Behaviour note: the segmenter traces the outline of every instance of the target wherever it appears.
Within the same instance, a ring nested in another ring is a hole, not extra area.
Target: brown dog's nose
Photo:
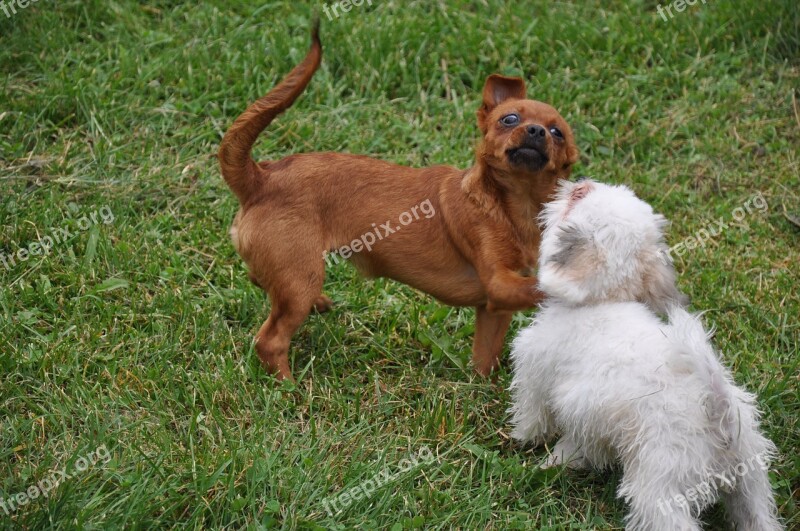
[[[538,137],[546,137],[546,131],[544,127],[540,125],[531,125],[527,127],[528,135],[535,138]]]
[[[529,125],[526,129],[529,140],[531,142],[538,147],[544,147],[546,140],[546,131],[544,127],[540,125]]]

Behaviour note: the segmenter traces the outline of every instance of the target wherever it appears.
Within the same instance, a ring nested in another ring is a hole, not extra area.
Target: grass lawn
[[[449,308],[393,281],[362,281],[346,263],[330,267],[325,290],[338,304],[331,314],[310,317],[293,342],[291,355],[298,384],[278,383],[262,371],[251,340],[268,313],[268,301],[250,282],[226,234],[238,203],[222,181],[215,155],[222,134],[249,102],[271,88],[306,53],[311,13],[324,2],[41,0],[0,19],[0,315],[0,500],[0,529],[226,528],[345,529],[621,529],[626,506],[614,496],[622,472],[540,471],[545,449],[522,449],[509,442],[507,367],[493,384],[474,377],[469,366],[474,310]],[[531,96],[554,104],[574,127],[583,156],[575,174],[627,185],[673,221],[669,233],[682,288],[716,331],[715,342],[738,382],[757,394],[767,432],[782,452],[770,475],[788,529],[799,527],[800,229],[789,220],[800,215],[800,11],[795,0],[701,1],[663,21],[656,0],[545,2],[375,0],[323,21],[324,64],[298,103],[269,128],[256,148],[258,158],[277,158],[300,151],[329,150],[368,154],[402,164],[469,166],[478,132],[474,117],[484,79],[493,72],[525,76]],[[717,507],[705,514],[709,529],[722,529],[725,511]],[[727,228],[699,246],[695,237],[722,220]],[[341,498],[362,484],[375,491],[355,499]],[[766,208],[741,208],[755,197]],[[37,244],[53,239],[48,253]],[[519,314],[514,331],[529,318]]]

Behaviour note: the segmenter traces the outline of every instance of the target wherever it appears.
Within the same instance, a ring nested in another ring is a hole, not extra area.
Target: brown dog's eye
[[[557,138],[561,139],[565,138],[561,130],[556,127],[550,127],[550,132],[553,136]]]
[[[519,124],[520,120],[519,115],[515,114],[511,114],[501,117],[500,121],[502,124],[509,127],[514,126]]]

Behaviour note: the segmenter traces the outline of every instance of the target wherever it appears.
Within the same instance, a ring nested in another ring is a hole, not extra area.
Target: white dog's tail
[[[709,340],[711,334],[706,332],[698,316],[693,316],[676,305],[667,310],[670,324],[664,332],[676,348],[674,362],[678,364],[686,364],[692,373],[699,375],[710,390],[706,400],[707,413],[713,424],[717,426],[717,443],[725,455],[734,456],[734,462],[727,463],[728,472],[717,477],[731,518],[737,525],[737,529],[752,530],[777,530],[782,528],[777,519],[777,511],[767,473],[770,463],[778,454],[774,444],[759,432],[759,412],[756,406],[755,396],[736,386],[729,371],[721,364]]]

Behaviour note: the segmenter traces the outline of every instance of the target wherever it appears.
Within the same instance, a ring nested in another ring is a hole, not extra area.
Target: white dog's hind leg
[[[545,406],[543,402],[536,403],[529,400],[525,400],[520,404],[516,402],[510,410],[513,414],[512,422],[514,426],[511,434],[514,439],[525,442],[530,442],[535,445],[539,445],[547,441],[552,432],[554,423],[550,413]]]
[[[739,478],[733,491],[729,493],[725,492],[721,493],[727,512],[737,531],[777,531],[783,529],[777,518],[777,510],[768,477],[767,472],[759,467],[746,472],[743,476]]]
[[[659,489],[640,489],[634,492],[630,491],[632,486],[624,477],[620,494],[627,488],[627,492],[624,496],[629,504],[629,511],[626,517],[626,531],[702,531],[700,524],[690,513],[689,505],[678,505],[672,497],[659,497]],[[662,490],[660,494],[665,494]]]
[[[542,467],[543,468],[549,468],[562,465],[566,465],[570,468],[575,469],[587,468],[590,464],[577,444],[573,441],[571,437],[565,435],[558,441]]]
[[[702,529],[699,522],[693,515],[706,507],[711,499],[711,490],[705,495],[696,492],[701,484],[706,492],[705,478],[702,472],[706,468],[697,454],[691,457],[683,456],[683,448],[692,447],[697,450],[702,448],[702,440],[684,440],[682,444],[673,444],[667,440],[658,441],[658,445],[645,452],[631,452],[623,458],[624,473],[617,496],[625,499],[629,506],[629,511],[626,517],[626,531],[698,531]]]
[[[701,526],[686,510],[676,507],[673,512],[666,515],[662,514],[657,510],[654,513],[651,501],[646,501],[644,508],[635,508],[635,501],[631,505],[631,511],[626,518],[626,531],[704,531]]]
[[[552,434],[555,427],[555,423],[551,413],[547,406],[544,394],[537,383],[531,383],[531,377],[518,368],[511,385],[512,397],[512,406],[508,409],[512,416],[511,422],[514,427],[511,434],[514,439],[539,445],[547,441]]]

